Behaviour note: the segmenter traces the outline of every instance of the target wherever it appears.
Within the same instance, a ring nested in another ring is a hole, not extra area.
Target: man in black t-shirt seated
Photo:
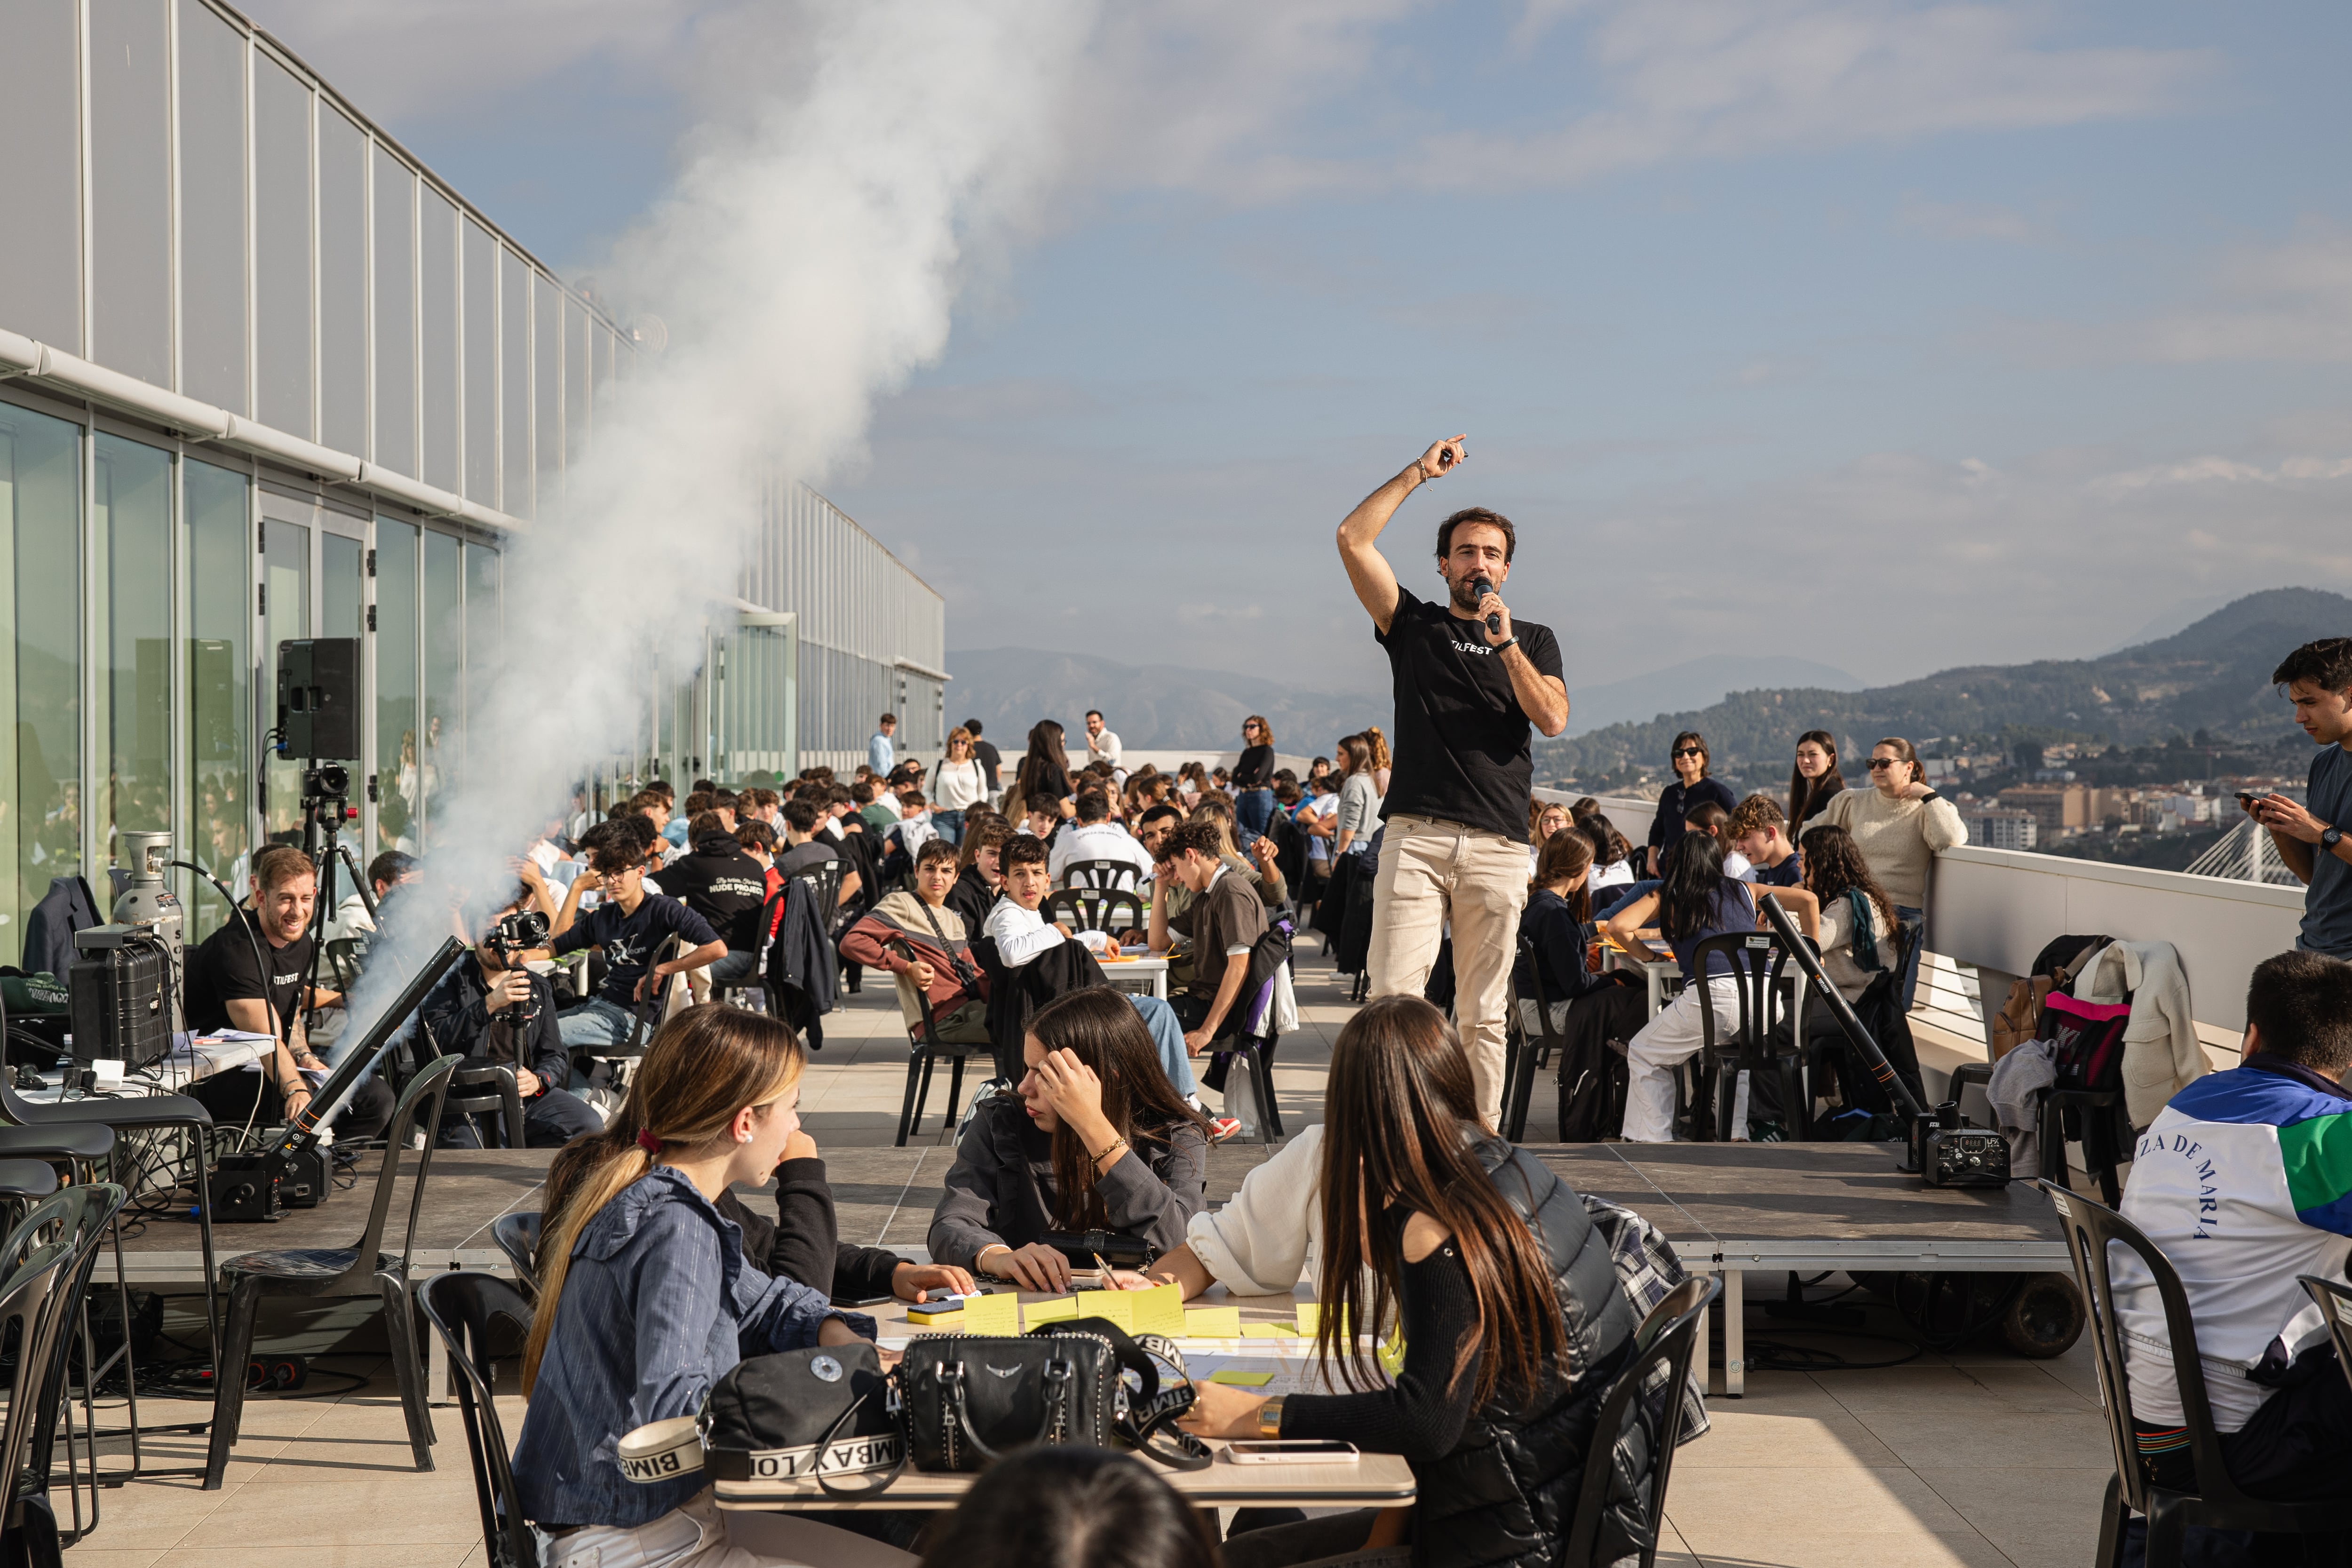
[[[1404,589],[1377,545],[1380,534],[1408,494],[1466,461],[1465,437],[1440,442],[1359,504],[1339,528],[1338,545],[1349,579],[1391,662],[1396,729],[1393,767],[1381,811],[1386,826],[1374,889],[1374,919],[1367,962],[1372,994],[1423,994],[1449,921],[1454,943],[1456,1021],[1473,1068],[1480,1111],[1493,1123],[1499,1118],[1506,1052],[1507,999],[1520,915],[1528,895],[1526,835],[1532,773],[1529,726],[1555,737],[1565,730],[1570,710],[1558,644],[1549,627],[1515,620],[1497,592],[1510,575],[1517,535],[1510,521],[1483,507],[1455,511],[1437,527],[1436,570],[1446,589],[1440,602],[1424,602]]]
[[[689,852],[664,868],[660,876],[665,893],[682,901],[719,934],[727,950],[724,956],[709,966],[706,982],[722,985],[751,977],[761,944],[758,921],[766,898],[766,869],[740,846],[716,809],[696,815],[689,826]],[[706,984],[703,978],[689,977],[699,989]]]
[[[632,1035],[641,1004],[659,1005],[662,984],[677,973],[707,965],[725,956],[727,948],[703,919],[676,899],[644,890],[644,865],[656,839],[650,822],[634,815],[600,823],[583,840],[590,867],[572,883],[555,922],[550,951],[559,958],[594,945],[602,950],[607,970],[596,996],[560,1016],[558,1028],[564,1047],[595,1048],[625,1046]],[[653,954],[673,932],[682,936],[687,950],[657,964]],[[583,915],[579,909],[584,892],[601,893],[599,907]]]
[[[558,1029],[555,1000],[551,981],[522,967],[524,953],[507,951],[492,938],[499,920],[530,904],[529,889],[519,888],[512,900],[486,922],[472,961],[456,963],[426,997],[419,1010],[433,1044],[443,1053],[465,1057],[468,1066],[494,1065],[514,1068],[523,1111],[526,1147],[559,1148],[577,1135],[600,1131],[604,1123],[595,1111],[564,1087],[570,1076],[570,1060]],[[480,1148],[480,1131],[464,1112],[445,1112],[439,1138],[443,1147]]]
[[[264,849],[252,861],[253,894],[227,922],[186,955],[184,1010],[191,1032],[204,1034],[228,1028],[277,1037],[278,1045],[258,1065],[258,1073],[233,1070],[193,1084],[188,1092],[211,1110],[216,1123],[278,1125],[302,1113],[328,1069],[307,1040],[305,1010],[341,1000],[331,993],[305,994],[316,940],[311,926],[317,887],[314,868],[302,849],[279,844]],[[388,1084],[371,1076],[330,1124],[339,1139],[379,1136],[389,1123],[394,1100]]]

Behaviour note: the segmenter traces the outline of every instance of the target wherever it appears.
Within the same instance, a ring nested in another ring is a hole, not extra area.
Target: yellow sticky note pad
[[[1319,1303],[1301,1303],[1295,1308],[1295,1317],[1297,1332],[1302,1336],[1313,1336],[1318,1332],[1319,1324]],[[1348,1325],[1344,1318],[1339,1326],[1341,1337],[1347,1337]]]
[[[1137,1331],[1132,1302],[1132,1292],[1108,1290],[1087,1293],[1087,1300],[1076,1315],[1099,1318],[1131,1334]]]
[[[911,1324],[933,1328],[960,1328],[963,1320],[962,1310],[926,1312],[919,1307],[908,1310],[907,1321]]]
[[[1199,1308],[1183,1310],[1184,1336],[1196,1338],[1240,1338],[1244,1332],[1239,1308]]]
[[[1186,1313],[1182,1304],[1181,1286],[1171,1283],[1140,1291],[1122,1292],[1129,1303],[1133,1323],[1132,1332],[1178,1338],[1186,1332]]]
[[[1075,1319],[1078,1314],[1076,1298],[1065,1297],[1028,1303],[1023,1310],[1024,1326],[1033,1329],[1045,1322]]]
[[[1020,1304],[1016,1294],[1007,1291],[968,1299],[960,1330],[966,1334],[1012,1336],[1020,1333]]]
[[[1254,1371],[1228,1368],[1220,1370],[1212,1374],[1210,1381],[1220,1384],[1255,1388],[1264,1386],[1273,1380],[1275,1373],[1270,1371]]]
[[[1282,1339],[1299,1337],[1299,1331],[1291,1325],[1257,1322],[1244,1325],[1241,1331],[1241,1337],[1258,1339]]]

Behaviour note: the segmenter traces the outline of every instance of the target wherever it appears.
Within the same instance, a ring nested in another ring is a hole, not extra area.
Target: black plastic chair
[[[365,1230],[351,1247],[257,1251],[233,1258],[220,1266],[220,1283],[231,1299],[221,1353],[215,1360],[215,1402],[203,1489],[217,1489],[239,1427],[247,1384],[241,1373],[249,1361],[259,1300],[263,1295],[318,1299],[380,1297],[416,1468],[431,1471],[434,1437],[418,1343],[409,1310],[411,1260],[447,1085],[458,1058],[444,1057],[422,1068],[402,1094],[392,1118]],[[413,1154],[416,1163],[403,1243],[396,1256],[378,1250],[402,1167]],[[413,1132],[426,1133],[423,1151],[409,1148]]]
[[[1087,887],[1070,887],[1050,892],[1041,903],[1040,915],[1048,924],[1062,922],[1074,931],[1097,931],[1108,934],[1117,931],[1135,931],[1148,928],[1148,911],[1132,891],[1104,890]]]
[[[91,1516],[86,1524],[80,1520],[79,1469],[73,1458],[74,1433],[68,1388],[71,1326],[79,1315],[100,1243],[123,1205],[123,1188],[100,1182],[60,1191],[31,1207],[0,1245],[0,1335],[16,1340],[4,1425],[0,1425],[0,1485],[5,1485],[1,1532],[10,1561],[54,1566],[60,1563],[59,1549],[83,1540],[98,1524],[95,1439],[90,1442]],[[47,1495],[52,1483],[55,1445],[63,1426],[76,1526],[60,1533]],[[21,1185],[28,1173],[18,1170],[12,1174]],[[35,1163],[10,1160],[0,1168]]]
[[[117,1142],[132,1133],[177,1135],[185,1142],[194,1168],[193,1185],[204,1270],[207,1346],[216,1365],[219,1362],[221,1317],[215,1285],[216,1266],[210,1197],[210,1148],[214,1124],[209,1110],[193,1097],[173,1094],[70,1100],[42,1103],[28,1102],[16,1092],[11,1073],[0,1069],[0,1114],[9,1126],[61,1141],[73,1140],[77,1129],[104,1128]],[[141,1449],[135,1391],[128,1403],[134,1464],[121,1478],[170,1479],[197,1475],[194,1466],[158,1470],[146,1469]],[[202,1422],[155,1428],[160,1431],[198,1431]],[[118,1286],[123,1279],[119,1234],[115,1239]],[[75,1158],[70,1152],[40,1156],[56,1159]]]
[[[951,1130],[956,1122],[966,1061],[974,1055],[986,1057],[993,1066],[995,1048],[992,1041],[956,1042],[940,1040],[938,1022],[927,991],[917,985],[913,989],[919,1007],[919,1026],[909,1026],[909,1051],[904,1102],[894,1146],[905,1146],[912,1131],[918,1130],[929,1090],[935,1062],[943,1056],[951,1060],[950,1096],[943,1126]],[[902,938],[893,938],[891,942],[909,963],[915,958],[912,947]]]
[[[1801,1049],[1775,1041],[1775,1024],[1789,1021],[1790,1040],[1802,1040],[1802,1018],[1791,1018],[1787,1000],[1790,988],[1783,977],[1794,967],[1775,933],[1759,931],[1727,933],[1699,942],[1692,954],[1692,973],[1698,976],[1703,1047],[1697,1055],[1698,1088],[1694,1097],[1693,1131],[1696,1136],[1727,1142],[1733,1137],[1738,1071],[1777,1074],[1780,1078],[1781,1102],[1793,1140],[1803,1141],[1811,1135],[1811,1109]],[[1713,986],[1704,982],[1714,956],[1725,955],[1733,965],[1737,999],[1736,1026],[1727,1031],[1716,1018]]]
[[[1641,1568],[1651,1568],[1656,1558],[1670,1476],[1686,1411],[1683,1391],[1704,1314],[1722,1290],[1716,1276],[1692,1276],[1676,1286],[1647,1314],[1635,1334],[1636,1358],[1608,1390],[1593,1431],[1617,1435],[1604,1455],[1597,1440],[1586,1461],[1575,1516],[1559,1562],[1564,1564],[1622,1563],[1632,1545]],[[1633,1492],[1640,1517],[1626,1519],[1622,1494],[1616,1514],[1620,1527],[1604,1539],[1612,1480]]]
[[[445,1116],[464,1116],[469,1121],[480,1115],[496,1115],[504,1131],[505,1148],[525,1148],[523,1110],[514,1069],[493,1063],[468,1066],[461,1056],[449,1079],[449,1089],[442,1108]],[[452,1054],[445,1051],[420,1013],[415,1024],[435,1058]]]
[[[1064,888],[1072,889],[1120,890],[1134,892],[1143,873],[1130,861],[1106,858],[1070,861],[1066,868]]]
[[[2103,1501],[2096,1563],[2102,1568],[2120,1568],[2126,1523],[2133,1510],[2147,1515],[2147,1568],[2176,1568],[2182,1561],[2185,1530],[2190,1526],[2294,1534],[2338,1532],[2345,1525],[2343,1500],[2300,1502],[2259,1501],[2243,1494],[2228,1476],[2210,1408],[2192,1319],[2178,1273],[2153,1241],[2118,1214],[2045,1180],[2035,1183],[2048,1195],[2058,1216],[2092,1327],[2097,1379],[2116,1469]],[[2161,1302],[2196,1482],[2195,1492],[2174,1491],[2156,1485],[2138,1450],[2126,1367],[2126,1349],[2109,1264],[2109,1247],[2120,1246],[2132,1252],[2147,1270]]]
[[[523,1515],[513,1476],[509,1452],[496,1409],[488,1341],[492,1323],[503,1318],[520,1337],[529,1333],[534,1309],[532,1301],[508,1281],[480,1271],[450,1271],[429,1275],[417,1288],[418,1307],[446,1346],[457,1376],[458,1395],[472,1466],[486,1554],[491,1568],[537,1568],[541,1559],[533,1532]]]
[[[519,1290],[535,1301],[538,1292],[537,1255],[541,1231],[541,1215],[531,1211],[516,1211],[500,1215],[491,1226],[492,1237],[515,1272]]]
[[[1540,968],[1530,963],[1537,988],[1536,1001],[1539,1029],[1531,1036],[1525,1027],[1520,999],[1514,982],[1508,987],[1507,1000],[1506,1078],[1502,1099],[1504,1125],[1499,1131],[1515,1144],[1524,1139],[1534,1079],[1567,1045],[1554,1025],[1549,996],[1544,991]],[[1532,945],[1523,932],[1518,944],[1520,956],[1531,959]]]
[[[1289,963],[1293,931],[1286,916],[1271,925],[1252,950],[1240,999],[1221,1033],[1209,1043],[1211,1053],[1238,1057],[1248,1064],[1258,1112],[1259,1142],[1269,1144],[1285,1137],[1270,1068],[1279,1037],[1274,1018],[1277,973]]]

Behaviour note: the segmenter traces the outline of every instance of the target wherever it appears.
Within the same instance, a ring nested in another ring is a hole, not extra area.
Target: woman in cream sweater
[[[1907,1012],[1914,1001],[1920,952],[1926,943],[1925,908],[1930,868],[1936,854],[1967,843],[1967,830],[1955,807],[1925,784],[1916,751],[1906,738],[1889,737],[1874,745],[1869,763],[1872,789],[1849,789],[1832,797],[1820,820],[1846,829],[1875,879],[1894,901],[1908,943],[1903,983],[1903,1004]]]

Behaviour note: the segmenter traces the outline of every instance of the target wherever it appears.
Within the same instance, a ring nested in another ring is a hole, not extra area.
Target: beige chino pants
[[[1527,844],[1483,830],[1412,816],[1389,817],[1374,887],[1374,921],[1368,957],[1370,994],[1423,994],[1450,920],[1454,950],[1456,1026],[1470,1058],[1480,1112],[1491,1126],[1499,1126],[1507,1056],[1507,986],[1516,952],[1519,919],[1529,892]]]

